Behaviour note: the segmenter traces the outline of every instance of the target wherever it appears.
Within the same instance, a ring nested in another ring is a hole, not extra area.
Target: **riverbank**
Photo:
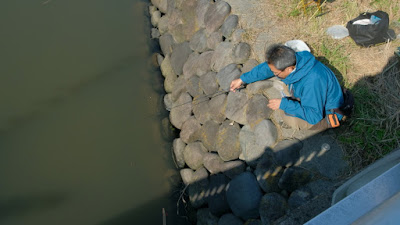
[[[238,92],[229,92],[230,82],[263,61],[263,54],[268,45],[274,43],[279,31],[273,18],[261,20],[251,14],[259,5],[256,1],[244,4],[240,1],[177,1],[155,0],[149,9],[153,26],[151,38],[158,38],[162,52],[157,58],[160,68],[165,79],[164,86],[166,93],[164,101],[166,107],[170,112],[170,123],[180,131],[180,135],[173,143],[173,153],[188,195],[190,204],[197,209],[197,224],[289,223],[293,224],[305,222],[329,206],[331,193],[342,181],[348,168],[333,131],[328,131],[320,133],[308,131],[297,131],[280,126],[280,118],[266,106],[269,98],[280,97],[281,86],[280,81],[273,79],[251,84]],[[259,29],[268,27],[253,42],[252,35],[255,28]]]

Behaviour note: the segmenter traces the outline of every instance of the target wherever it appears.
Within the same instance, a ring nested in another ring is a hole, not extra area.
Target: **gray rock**
[[[297,161],[298,162],[300,155],[300,150],[302,149],[303,145],[298,139],[292,139],[288,140],[284,140],[278,143],[273,149],[273,150],[277,163],[282,166],[289,167],[295,165]]]
[[[270,117],[272,113],[274,111],[267,106],[268,102],[268,99],[261,95],[253,95],[248,102],[246,113],[247,124],[248,124],[253,127],[257,124],[259,124],[262,120],[270,118]]]
[[[219,222],[218,221],[219,218],[211,214],[209,209],[207,208],[202,208],[198,210],[197,211],[197,221],[196,225],[215,225]]]
[[[243,126],[239,134],[239,140],[241,148],[241,153],[242,157],[241,159],[245,160],[247,164],[254,167],[257,163],[257,159],[261,157],[264,154],[265,150],[264,146],[258,146],[256,145],[256,141],[254,131],[249,125],[244,125],[246,126]]]
[[[207,199],[208,204],[210,211],[213,215],[220,216],[224,214],[229,212],[230,210],[226,197],[226,188],[230,180],[223,174],[216,174],[210,176],[210,182],[208,190],[211,190],[210,194]]]
[[[227,104],[225,112],[226,117],[238,123],[243,124],[247,124],[246,111],[247,104],[249,100],[248,96],[244,93],[242,92],[229,92],[227,99]]]
[[[165,34],[168,30],[168,28],[169,18],[165,15],[161,17],[158,22],[158,28],[161,35]]]
[[[196,65],[195,72],[196,75],[201,76],[205,75],[207,73],[211,70],[211,60],[214,53],[214,51],[206,51],[208,52],[204,52],[199,56],[198,61]]]
[[[244,172],[233,179],[229,184],[226,194],[228,203],[233,213],[237,216],[245,220],[259,217],[259,204],[262,198],[262,194],[256,179],[252,173],[248,172]]]
[[[245,62],[243,66],[242,71],[244,73],[251,71],[253,68],[259,64],[257,60],[253,59],[249,59],[249,60]],[[258,83],[257,81],[256,83]]]
[[[273,33],[269,30],[270,31],[265,31],[260,33],[257,38],[254,44],[252,45],[254,53],[256,57],[256,60],[260,62],[264,62],[265,60],[265,52],[269,47],[272,43],[273,38],[272,35]]]
[[[193,51],[201,53],[207,50],[207,42],[208,38],[207,37],[204,29],[200,29],[202,30],[197,31],[193,36],[190,41],[190,47]]]
[[[254,172],[256,176],[258,182],[263,191],[267,193],[274,192],[279,192],[280,190],[279,185],[278,187],[279,180],[281,176],[283,173],[283,168],[278,166],[271,156],[267,154],[264,154],[262,158],[260,159]]]
[[[188,42],[185,42],[178,44],[175,46],[171,55],[171,65],[176,75],[182,75],[183,73],[183,66],[187,60],[189,56],[192,52],[192,50],[191,50]]]
[[[189,79],[191,77],[195,75],[201,76],[205,74],[211,70],[210,66],[213,53],[213,51],[209,51],[201,54],[195,53],[195,52],[190,55],[183,68],[183,73],[185,77],[185,79]]]
[[[225,162],[217,155],[219,154],[211,153],[206,153],[203,159],[203,163],[205,168],[211,173],[209,174],[216,174],[223,171],[223,163]]]
[[[166,94],[164,97],[164,105],[167,110],[170,111],[173,106],[172,94]]]
[[[239,78],[241,73],[236,64],[229,64],[221,69],[217,74],[216,76],[219,84],[224,91],[229,91],[232,80]]]
[[[203,183],[208,185],[208,176],[209,176],[206,169],[204,167],[200,167],[202,168],[196,170],[193,174],[192,178],[192,182]]]
[[[183,75],[187,81],[189,79],[196,74],[195,73],[195,72],[197,64],[199,58],[199,54],[195,52],[192,52],[189,56],[187,60],[184,64],[183,69]]]
[[[165,56],[166,56],[171,53],[172,53],[175,43],[175,42],[171,34],[167,33],[166,33],[159,37],[159,39],[160,47],[164,55]],[[160,31],[160,28],[159,29]]]
[[[169,76],[167,76],[165,77],[164,84],[164,90],[168,93],[169,93],[173,92],[175,83],[178,78],[178,76],[174,74],[173,74]]]
[[[173,70],[171,64],[170,60],[170,56],[171,55],[167,54],[161,64],[160,68],[163,76],[165,77],[172,76],[176,75]]]
[[[254,131],[256,140],[256,144],[262,146],[269,147],[275,144],[278,136],[277,130],[274,124],[269,120],[264,120],[255,126],[255,127]]]
[[[161,12],[159,11],[155,11],[150,14],[151,16],[151,24],[155,27],[157,27],[159,21],[161,17]]]
[[[203,158],[207,150],[201,143],[202,142],[193,142],[195,143],[190,143],[185,147],[184,152],[184,156],[185,162],[191,169],[195,170],[201,168],[203,164]]]
[[[223,167],[222,169],[224,174],[228,177],[232,179],[245,171],[245,168],[246,166],[244,162],[240,160],[236,160],[234,161],[225,162],[223,163]]]
[[[315,180],[317,181],[313,181],[307,184],[306,186],[311,192],[312,197],[317,196],[323,193],[330,192],[330,191],[332,192],[336,189],[335,184],[334,182],[325,180]]]
[[[231,213],[229,213],[221,216],[218,222],[218,225],[243,225],[242,219],[241,221],[238,217],[237,217]]]
[[[175,0],[175,10],[172,10],[170,14],[168,14],[169,19],[168,28],[169,32],[173,35],[174,39],[179,43],[191,40],[190,39],[199,29],[198,23],[196,19],[196,12],[197,0],[187,0],[179,2],[179,4]]]
[[[232,58],[234,63],[238,64],[242,64],[246,62],[249,58],[251,52],[251,48],[249,44],[241,42],[234,47],[233,52]]]
[[[195,138],[194,135],[201,127],[200,123],[198,122],[194,116],[192,116],[189,118],[183,123],[182,128],[180,134],[180,138],[184,143],[188,143],[193,142],[196,140],[196,136]]]
[[[198,134],[198,136],[201,141],[206,148],[211,152],[216,152],[216,144],[219,128],[220,125],[217,123],[211,120],[205,122]]]
[[[218,90],[218,86],[219,88],[216,78],[216,73],[211,71],[200,77],[200,86],[206,95],[210,95],[216,93]]]
[[[217,31],[212,33],[208,36],[207,45],[207,47],[210,49],[216,49],[217,45],[223,41],[223,37],[221,32],[219,31]]]
[[[158,29],[156,28],[152,28],[151,31],[151,37],[152,39],[156,39],[160,37],[160,33]]]
[[[226,119],[225,114],[225,113],[227,98],[226,94],[222,94],[222,93],[216,95],[208,102],[210,114],[210,119],[218,123],[221,123]]]
[[[150,16],[153,12],[157,11],[157,9],[154,5],[150,5],[149,8],[149,12]]]
[[[308,183],[312,178],[312,173],[309,171],[305,169],[298,167],[288,167],[290,168],[286,168],[279,181],[279,187],[288,191],[291,192]]]
[[[193,177],[194,171],[192,169],[188,168],[185,168],[180,170],[180,174],[183,182],[185,185],[189,185],[189,184],[193,183]]]
[[[298,189],[291,193],[291,194],[288,200],[289,207],[293,209],[297,208],[302,205],[306,204],[312,197],[311,191],[310,189],[306,187],[301,187],[303,188]]]
[[[171,93],[172,100],[177,100],[180,95],[184,93],[186,93],[186,84],[187,82],[183,76],[179,76],[175,81],[173,85],[173,89]],[[185,102],[180,103],[182,104],[185,103],[186,105],[188,101]],[[189,93],[188,95],[190,96]],[[175,105],[177,105],[176,103]]]
[[[177,164],[178,168],[183,168],[185,165],[184,157],[183,153],[186,146],[186,145],[182,140],[181,138],[175,138],[173,142],[173,150],[176,166]]]
[[[265,224],[269,224],[269,223],[274,221],[283,216],[284,216],[287,209],[288,208],[287,203],[285,198],[277,193],[268,193],[263,196],[260,203],[259,214],[260,212],[261,221]]]
[[[208,34],[210,34],[215,31],[218,30],[223,23],[225,19],[229,14],[231,10],[231,9],[230,5],[223,1],[218,1],[209,6],[207,11],[205,14],[204,19],[204,23]]]
[[[273,87],[273,82],[269,80],[262,80],[264,81],[260,81],[249,84],[246,87],[247,93],[250,95],[263,94],[265,90],[266,90]]]
[[[204,17],[207,11],[211,4],[209,0],[198,0],[197,3],[196,12],[196,16],[198,25],[202,28],[205,28],[204,19]]]
[[[151,0],[151,3],[158,8],[161,12],[166,13],[167,11],[167,0]]]
[[[239,136],[240,128],[238,124],[236,123],[232,125],[230,125],[230,121],[224,121],[226,122],[222,123],[219,129],[218,138],[216,144],[216,146],[218,153],[222,160],[227,161],[238,159],[238,158],[240,154],[240,149]]]
[[[239,29],[235,30],[232,34],[232,35],[231,39],[232,43],[236,44],[242,41],[243,39],[244,33],[245,35],[245,30],[241,29]]]
[[[216,72],[220,71],[220,70],[228,65],[233,63],[232,54],[234,45],[232,43],[228,42],[220,42],[215,49],[214,56],[213,54],[211,65],[211,69]]]
[[[239,20],[237,15],[229,15],[227,19],[226,19],[221,27],[221,31],[224,37],[229,38],[230,38],[233,32],[237,26],[238,24],[238,20]]]
[[[208,184],[203,182],[195,182],[191,184],[190,184],[188,188],[188,193],[189,197],[190,205],[195,208],[199,208],[206,205],[207,201],[207,197],[206,196],[207,192]]]
[[[200,78],[198,76],[194,75],[194,76],[187,80],[187,84],[186,85],[188,93],[193,97],[198,97],[204,94],[203,93],[201,86],[200,88]]]
[[[157,53],[156,54],[156,59],[158,66],[161,66],[162,62],[163,62],[164,58],[161,54]]]
[[[201,95],[195,98],[194,99],[192,104],[193,106],[193,112],[196,119],[202,124],[211,119],[209,118],[211,117],[208,103],[209,99],[207,96]]]
[[[191,104],[186,104],[186,103],[191,101],[191,99],[190,95],[186,93],[182,93],[178,99],[179,100],[175,101],[169,115],[170,119],[172,125],[179,129],[181,129],[184,122],[191,117],[192,108]]]

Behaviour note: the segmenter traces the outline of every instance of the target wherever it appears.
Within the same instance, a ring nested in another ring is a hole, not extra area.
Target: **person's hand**
[[[270,99],[268,104],[267,106],[273,110],[275,110],[279,109],[281,101],[281,99]]]
[[[237,88],[238,89],[244,82],[239,78],[234,80],[233,80],[230,85],[230,91],[235,92]]]

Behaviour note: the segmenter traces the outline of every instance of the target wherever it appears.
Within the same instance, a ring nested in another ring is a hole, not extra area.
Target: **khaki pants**
[[[284,111],[280,109],[278,109],[283,122],[292,128],[298,130],[325,130],[329,128],[331,128],[330,127],[326,118],[323,118],[321,121],[314,125],[311,124],[306,121],[296,117],[286,115]],[[283,90],[286,95],[287,96],[291,96],[289,92],[288,87],[282,82],[281,81],[284,90]]]

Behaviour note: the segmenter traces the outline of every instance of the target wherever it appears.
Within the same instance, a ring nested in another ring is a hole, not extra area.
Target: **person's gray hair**
[[[266,52],[265,59],[266,57],[266,62],[273,65],[279,70],[283,70],[286,68],[290,66],[295,66],[296,64],[296,58],[295,51],[292,49],[286,46],[280,44],[276,44],[269,47],[269,48]]]

